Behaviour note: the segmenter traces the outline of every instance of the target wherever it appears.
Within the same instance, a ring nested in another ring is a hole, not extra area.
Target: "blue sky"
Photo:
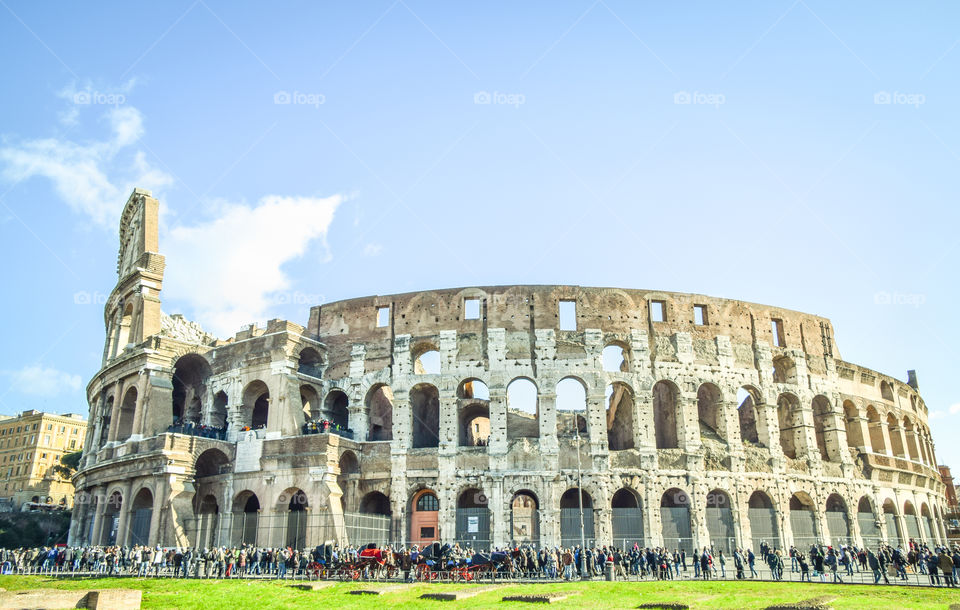
[[[654,4],[612,2],[447,4],[418,2],[244,4],[203,1],[144,5],[16,2],[0,1],[0,74],[4,91],[0,123],[0,223],[6,329],[0,363],[0,410],[86,411],[83,387],[99,366],[103,340],[102,301],[115,283],[118,213],[133,185],[151,189],[164,206],[161,250],[169,257],[163,309],[182,313],[224,337],[248,322],[281,317],[305,323],[310,305],[349,297],[464,285],[558,283],[673,290],[768,303],[830,317],[843,358],[903,379],[914,368],[930,410],[939,461],[960,465],[960,448],[948,441],[960,428],[960,399],[954,383],[960,337],[956,320],[959,133],[956,116],[960,54],[956,4],[786,2]]]

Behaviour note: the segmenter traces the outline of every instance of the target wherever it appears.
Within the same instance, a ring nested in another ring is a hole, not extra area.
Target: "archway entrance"
[[[439,501],[436,495],[432,490],[426,489],[416,493],[413,497],[411,503],[412,507],[410,521],[410,536],[412,544],[423,545],[440,540],[439,523]]]
[[[690,517],[690,498],[685,492],[677,488],[673,488],[664,493],[661,499],[661,516],[663,547],[669,551],[692,548],[692,531]]]
[[[813,501],[807,494],[800,492],[793,495],[790,500],[790,522],[793,535],[793,543],[795,547],[806,552],[813,545],[818,544],[819,540],[817,533],[816,516]]]
[[[826,508],[826,516],[827,526],[830,536],[832,545],[836,546],[842,544],[850,544],[851,540],[850,527],[847,508],[845,501],[837,494],[833,494],[828,497]]]
[[[636,543],[641,549],[646,546],[644,533],[643,514],[639,497],[632,489],[622,488],[615,493],[611,501],[613,545],[628,551]]]
[[[149,539],[150,529],[153,511],[153,496],[149,489],[141,489],[135,497],[133,504],[132,522],[130,528],[130,537],[129,544],[134,545],[146,545],[150,543]]]
[[[511,502],[511,522],[510,541],[512,546],[518,546],[522,544],[531,544],[535,546],[539,543],[539,530],[538,499],[534,493],[527,491],[520,491],[515,494]]]
[[[306,547],[307,519],[308,515],[307,511],[308,503],[306,495],[303,491],[298,489],[291,495],[288,505],[288,514],[285,545],[294,549],[304,550]]]
[[[258,534],[259,514],[261,508],[258,497],[250,491],[243,491],[234,499],[232,528],[234,546],[240,546],[244,544],[258,545]]]
[[[478,488],[469,488],[460,494],[457,505],[456,518],[456,540],[462,548],[471,548],[477,551],[486,551],[490,549],[490,511],[488,505],[488,500],[484,493]]]
[[[865,496],[860,499],[858,506],[858,512],[857,517],[863,545],[867,548],[875,549],[881,544],[882,540],[879,523],[868,498]]]
[[[766,542],[772,548],[780,548],[780,540],[777,517],[776,513],[771,500],[768,495],[761,491],[755,491],[750,497],[748,505],[748,515],[752,536],[752,550],[758,554],[762,543]]]
[[[211,494],[207,494],[201,500],[196,510],[197,532],[195,547],[201,549],[219,546],[219,509],[216,498]]]
[[[582,544],[581,540],[585,538],[585,543],[589,546],[593,544],[595,535],[593,506],[590,494],[584,491],[580,494],[583,510],[583,533],[581,537],[580,502],[578,498],[578,492],[577,488],[571,488],[564,493],[560,501],[560,523],[561,545],[570,548]]]
[[[104,523],[102,527],[101,543],[108,546],[116,544],[119,524],[119,517],[123,502],[121,492],[117,491],[111,495],[107,501],[107,507],[104,516]]]
[[[726,492],[716,488],[707,495],[706,520],[711,544],[715,550],[722,550],[730,557],[736,547],[732,507],[731,500]]]

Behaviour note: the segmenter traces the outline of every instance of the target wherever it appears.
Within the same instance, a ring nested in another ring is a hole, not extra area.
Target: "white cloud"
[[[176,226],[161,236],[161,250],[166,254],[168,271],[165,275],[164,292],[167,297],[187,303],[193,309],[193,316],[206,330],[222,337],[232,335],[243,325],[261,320],[268,314],[270,305],[278,301],[274,294],[290,289],[290,280],[281,268],[284,264],[303,255],[312,241],[324,239],[342,197],[288,197],[271,195],[264,198],[254,207],[238,204],[220,204],[214,220],[190,226]]]
[[[52,398],[64,394],[81,390],[84,384],[80,375],[70,374],[53,368],[40,365],[29,365],[15,371],[5,371],[5,375],[11,378],[12,390],[24,395],[46,398]]]
[[[370,243],[365,246],[363,251],[363,255],[369,257],[374,257],[380,254],[383,248],[381,244],[376,244]]]
[[[960,413],[960,403],[955,403],[948,408],[949,413],[952,414],[956,414]]]
[[[34,177],[44,177],[52,182],[58,195],[75,212],[85,215],[96,224],[108,228],[114,228],[127,196],[134,186],[155,189],[171,184],[172,177],[150,166],[142,152],[124,154],[144,133],[142,114],[132,106],[102,107],[102,116],[110,128],[110,138],[82,143],[55,138],[25,140],[0,147],[0,175],[6,182],[17,182]],[[65,116],[71,121],[77,121],[78,106],[74,105]]]
[[[930,411],[928,419],[931,420],[939,419],[947,416],[947,412],[940,410],[933,410],[935,411]]]

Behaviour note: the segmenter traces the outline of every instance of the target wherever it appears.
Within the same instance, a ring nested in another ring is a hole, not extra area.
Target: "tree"
[[[71,453],[65,454],[60,458],[60,463],[51,467],[51,470],[57,475],[65,479],[71,479],[73,475],[79,467],[79,463],[82,456],[82,451],[79,451]]]

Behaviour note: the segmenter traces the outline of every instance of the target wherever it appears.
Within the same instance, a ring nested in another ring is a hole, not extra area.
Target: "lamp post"
[[[578,416],[575,411],[573,420],[574,424],[576,443],[577,467],[577,476],[578,488],[577,486],[580,525],[581,543],[581,559],[583,563],[583,573],[586,579],[590,579],[587,567],[585,537],[585,533],[582,490],[582,474],[580,448],[580,441]]]

